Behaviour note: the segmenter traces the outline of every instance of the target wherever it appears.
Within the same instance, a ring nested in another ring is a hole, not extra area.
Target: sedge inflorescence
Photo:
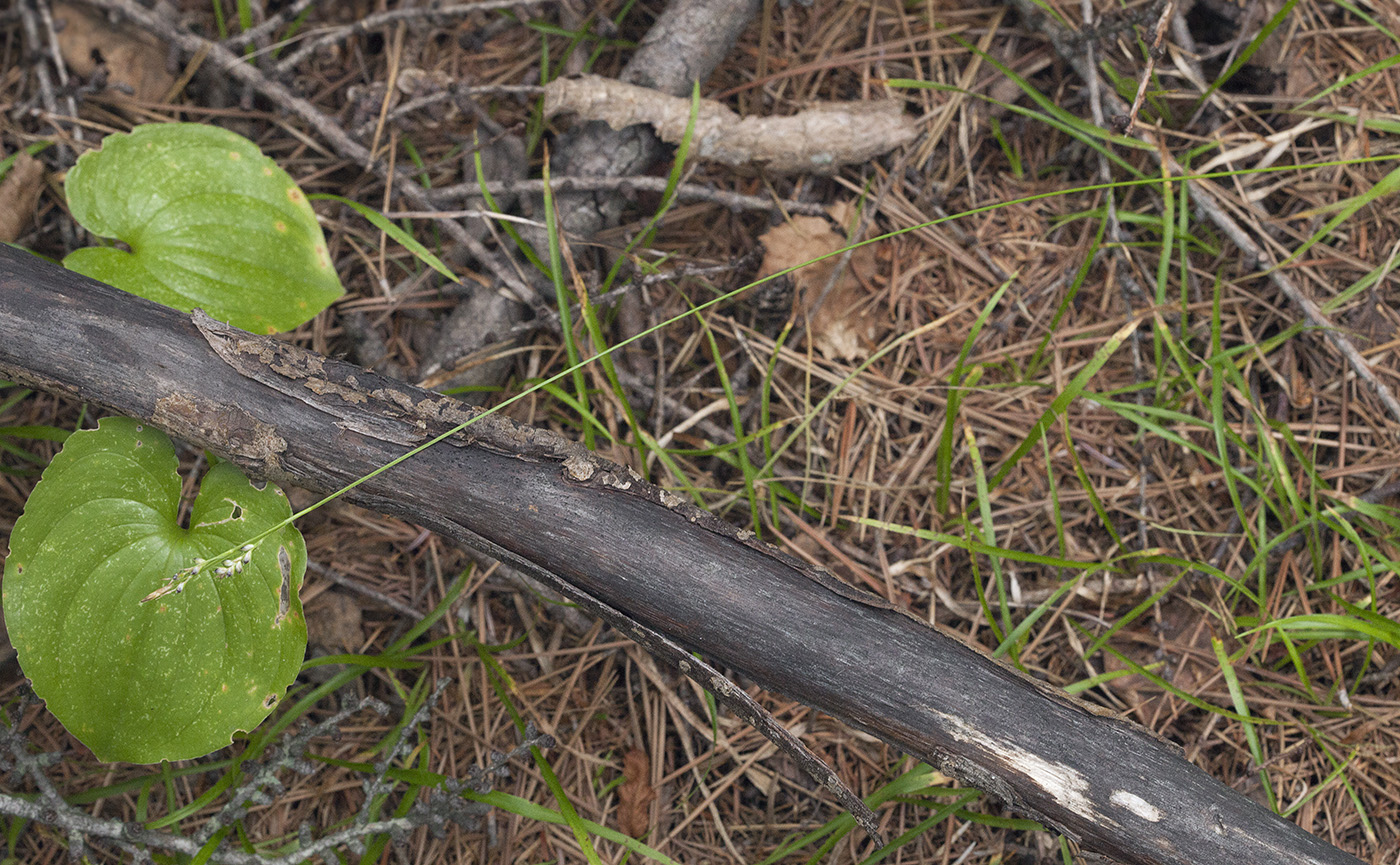
[[[203,558],[196,558],[191,566],[183,568],[167,579],[164,585],[144,597],[140,603],[145,603],[172,594],[182,593],[188,583],[208,567],[209,561]],[[245,566],[251,562],[257,544],[245,543],[240,548],[242,556],[224,558],[222,563],[213,569],[213,576],[221,579],[242,573]]]

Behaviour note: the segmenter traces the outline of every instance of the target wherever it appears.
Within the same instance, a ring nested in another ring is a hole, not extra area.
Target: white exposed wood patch
[[[1063,807],[1086,818],[1102,821],[1107,820],[1096,811],[1088,795],[1090,781],[1074,768],[1053,762],[1016,746],[996,741],[971,727],[959,718],[945,713],[935,712],[948,726],[949,733],[958,740],[978,747],[997,756],[1000,760],[1030,779]]]
[[[1162,811],[1139,796],[1124,790],[1115,790],[1110,797],[1110,802],[1115,805],[1127,809],[1143,819],[1152,822],[1159,822],[1163,816]]]

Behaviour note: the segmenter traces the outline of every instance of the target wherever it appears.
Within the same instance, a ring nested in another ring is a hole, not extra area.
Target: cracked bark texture
[[[1358,861],[1228,788],[1184,759],[1180,750],[1128,722],[1102,715],[831,576],[788,557],[557,435],[492,416],[346,493],[346,500],[421,524],[536,574],[546,573],[682,646],[881,738],[1078,840],[1084,848],[1136,865],[1356,865]],[[343,487],[475,414],[457,401],[273,339],[248,334],[136,298],[9,247],[0,248],[0,376],[154,423],[263,477],[325,493]]]

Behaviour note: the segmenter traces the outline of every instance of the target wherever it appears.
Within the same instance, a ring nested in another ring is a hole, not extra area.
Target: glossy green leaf
[[[74,218],[95,235],[122,240],[131,252],[112,247],[89,247],[74,251],[63,262],[71,269],[134,294],[187,312],[198,306],[211,315],[246,330],[263,333],[292,329],[314,316],[344,293],[313,211],[295,181],[247,139],[214,126],[178,123],[137,126],[131,133],[107,136],[101,149],[83,154],[67,175],[65,189]]]
[[[229,744],[234,731],[254,729],[272,710],[296,676],[306,649],[306,627],[298,594],[307,564],[301,533],[290,525],[260,541],[238,572],[221,578],[208,571],[192,578],[182,591],[142,603],[180,570],[238,547],[291,515],[287,497],[271,483],[259,490],[231,463],[221,463],[206,473],[184,529],[178,522],[181,486],[173,444],[162,432],[124,417],[101,420],[99,429],[74,433],[45,471],[12,532],[3,585],[4,614],[22,668],[52,713],[102,760],[142,763],[199,757]]]

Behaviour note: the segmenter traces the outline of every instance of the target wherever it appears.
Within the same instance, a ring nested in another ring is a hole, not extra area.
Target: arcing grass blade
[[[530,394],[534,390],[526,390],[411,449],[377,469],[331,493],[293,515],[282,525],[277,525],[262,535],[247,540],[254,543],[301,518],[422,452],[459,433],[477,420],[495,413]],[[860,242],[852,247],[875,243],[908,234],[931,226],[1013,205],[1026,204],[1043,199],[1101,189],[1129,187],[1160,183],[1160,179],[1149,178],[1139,180],[1119,181],[1033,194],[1003,202],[982,206],[891,231]],[[629,336],[606,350],[615,351],[700,310],[723,303],[750,289],[798,270],[799,265],[762,278],[708,300],[691,310],[672,316],[641,333]],[[941,325],[948,320],[945,316],[902,336],[878,352],[838,385],[837,392],[878,358],[907,340]],[[1343,164],[1360,164],[1400,159],[1396,154],[1347,160],[1337,160],[1263,169],[1263,173],[1281,170],[1297,171]],[[766,460],[760,475],[766,474],[796,437],[806,431],[816,414],[809,414],[777,451]],[[1259,171],[1249,169],[1220,171],[1203,174],[1181,176],[1180,181],[1232,176]],[[582,361],[550,376],[546,381],[551,382],[573,375]],[[849,248],[835,250],[803,265],[844,254]],[[210,561],[216,561],[238,553],[235,545]],[[824,398],[822,405],[834,398],[834,393]]]
[[[642,427],[633,409],[629,398],[618,377],[611,350],[603,350],[607,343],[603,328],[590,298],[590,292],[576,268],[572,255],[565,254],[565,261],[580,303],[580,310],[585,328],[596,351],[595,355],[618,405],[622,408],[629,429],[633,431],[633,446],[638,452],[640,469],[645,470],[647,451],[642,438],[637,434]],[[609,438],[613,438],[610,431]]]
[[[1332,752],[1331,744],[1315,729],[1310,726],[1305,726],[1320,753],[1332,764],[1333,768],[1329,774],[1281,812],[1282,816],[1289,817],[1304,805],[1326,789],[1335,780],[1339,779],[1356,809],[1364,831],[1372,844],[1378,843],[1366,809],[1344,771],[1353,762],[1360,752],[1360,747],[1353,747],[1344,760],[1339,760]]]
[[[981,792],[969,792],[959,796],[951,802],[941,805],[928,816],[862,860],[860,865],[874,865],[897,853],[932,827],[963,810],[964,806],[970,804],[981,796]]]
[[[1108,224],[1107,220],[1101,216],[1097,221],[1097,228],[1089,247],[1086,251],[1065,294],[1046,328],[1046,334],[1042,339],[1026,365],[1025,379],[1029,380],[1034,379],[1039,373],[1042,367],[1044,353],[1057,332],[1061,321],[1073,304],[1078,293],[1096,262]]]
[[[1185,574],[1189,572],[1186,568],[1182,568],[1181,573],[1135,606],[1125,614],[1117,617],[1113,625],[1098,636],[1084,650],[1084,657],[1092,657],[1117,633],[1130,625],[1142,615],[1151,610],[1169,594]]]
[[[1383,642],[1400,649],[1400,626],[1390,620],[1372,613],[1368,615],[1319,614],[1293,616],[1272,621],[1254,630],[1269,628],[1287,631],[1294,639],[1311,640],[1338,639],[1343,640],[1362,640]]]
[[[992,657],[1001,657],[1011,653],[1018,648],[1036,622],[1048,614],[1061,598],[1081,584],[1082,580],[1078,578],[1064,581],[1042,602],[1011,629],[1007,633],[992,653]],[[1018,659],[1013,656],[1013,660],[1024,670]]]
[[[1107,564],[1099,561],[1080,561],[1062,557],[1050,556],[1013,549],[993,547],[975,539],[946,533],[915,528],[905,525],[863,517],[855,517],[851,522],[896,533],[909,535],[930,542],[949,545],[973,554],[996,555],[1008,560],[1054,568],[1060,568],[1079,571],[1103,568],[1116,573],[1122,570],[1111,563]]]
[[[724,363],[724,358],[712,330],[702,316],[697,316],[697,320],[707,340],[715,366],[716,372],[729,407],[730,418],[736,438],[741,442],[746,438],[744,431],[741,410]],[[752,529],[758,537],[762,538],[762,522],[755,482],[758,474],[749,457],[746,447],[741,446],[734,451],[744,478],[745,493],[749,503]]]
[[[543,201],[546,219],[546,231],[548,242],[548,271],[554,285],[557,309],[560,320],[560,331],[569,366],[569,373],[580,413],[584,420],[583,433],[585,446],[591,450],[597,449],[593,426],[597,421],[593,417],[579,349],[575,337],[570,309],[573,300],[566,286],[563,269],[560,228],[550,181],[548,151],[543,167]]]
[[[1138,675],[1149,681],[1158,688],[1199,709],[1242,724],[1281,725],[1286,722],[1245,716],[1202,699],[1180,688],[1109,646],[1104,646],[1103,650],[1116,658],[1128,672]],[[1067,693],[1076,694],[1086,689],[1090,685],[1087,681],[1071,684],[1064,689]],[[1077,630],[1081,627],[1075,623],[1070,622]]]
[[[1236,712],[1242,717],[1252,718],[1250,711],[1231,658],[1225,652],[1223,644],[1219,638],[1211,637],[1211,644],[1218,666],[1225,681]],[[1271,809],[1278,812],[1278,805],[1273,787],[1264,768],[1266,762],[1255,724],[1252,720],[1242,722],[1242,727],[1251,756],[1259,771],[1260,781]]]
[[[559,808],[559,812],[571,831],[589,865],[603,865],[592,843],[588,827],[580,816],[547,759],[538,747],[531,745],[530,753],[541,776]],[[511,716],[522,737],[526,736],[527,724],[516,707],[514,698],[515,688],[513,680],[479,641],[474,645],[498,699]]]
[[[865,798],[867,805],[873,809],[888,801],[930,793],[935,795],[958,794],[963,790],[945,790],[932,785],[941,775],[926,764],[920,763]],[[823,842],[822,849],[828,849],[857,826],[851,814],[841,814],[820,827],[782,844],[775,851],[754,865],[773,865],[793,855],[799,850],[819,841]]]
[[[697,120],[700,102],[699,81],[692,84],[691,103],[687,123],[677,148],[659,206],[642,230],[636,234],[616,258],[602,285],[603,292],[611,289],[624,263],[634,250],[642,246],[649,246],[654,238],[662,220],[678,200],[676,192],[680,185],[688,159]]]
[[[1097,492],[1084,467],[1069,427],[1068,418],[1061,418],[1062,432],[1067,454],[1081,488],[1084,492],[1092,510],[1098,518],[1100,524],[1113,540],[1116,549],[1120,549],[1124,546],[1122,537],[1107,512]]]
[[[506,811],[533,822],[567,825],[568,821],[563,814],[525,799],[499,791],[482,794],[463,789],[461,796]],[[625,847],[630,852],[663,865],[682,865],[680,863],[657,850],[612,828],[587,820],[580,820],[581,825],[592,834]]]
[[[1132,137],[1115,134],[1093,124],[1057,105],[1012,69],[970,43],[954,35],[952,39],[993,66],[1019,86],[1024,93],[1042,109],[1043,113],[1037,113],[1022,106],[1001,102],[981,94],[949,85],[913,79],[894,78],[885,82],[889,87],[948,91],[983,100],[1015,113],[1043,122],[1079,140],[1103,154],[1115,164],[1137,178],[1141,176],[1139,169],[1129,163],[1105,143],[1129,149],[1146,149],[1150,146]]]
[[[306,196],[312,200],[329,200],[345,205],[358,213],[373,225],[408,250],[421,261],[454,283],[459,281],[458,277],[435,255],[410,234],[378,211],[354,200],[330,193],[319,193]]]
[[[1004,461],[989,483],[989,487],[996,487],[1044,434],[1050,423],[1066,409],[1074,399],[1078,398],[1091,380],[1128,337],[1141,324],[1141,317],[1135,317],[1116,331],[1094,354],[1088,363],[1074,377],[1066,388],[1036,422],[1027,438],[1022,441]]]
[[[1299,111],[1305,107],[1324,98],[1334,92],[1345,89],[1357,81],[1379,72],[1385,72],[1400,63],[1400,53],[1397,53],[1342,78],[1295,106],[1293,110]]]
[[[831,389],[803,419],[774,451],[758,471],[759,476],[767,477],[782,454],[792,445],[795,440],[807,430],[815,419],[828,404],[839,396],[851,382],[878,360],[901,345],[945,324],[949,316],[944,316],[901,335],[873,353]]]
[[[640,466],[644,471],[647,464],[647,444],[640,434],[641,426],[625,389],[620,382],[612,357],[612,349],[608,348],[602,325],[590,300],[590,294],[574,267],[572,257],[568,257],[567,262],[579,298],[582,318],[596,351],[593,357],[597,360],[612,391],[623,411],[630,429],[634,431],[632,444],[638,453]],[[676,202],[676,190],[679,186],[687,158],[698,115],[699,97],[699,85],[697,81],[693,85],[690,115],[673,163],[660,204],[643,230],[635,235],[620,254],[614,257],[614,261],[600,288],[603,293],[611,290],[625,262],[629,260],[634,249],[650,245],[662,220]]]
[[[1276,266],[1282,267],[1298,259],[1309,249],[1329,236],[1340,225],[1347,221],[1360,209],[1382,198],[1393,194],[1400,189],[1400,167],[1388,173],[1362,194],[1336,203],[1333,207],[1337,210],[1337,214],[1315,232],[1285,259]]]
[[[1248,524],[1248,514],[1239,490],[1236,478],[1237,474],[1229,451],[1233,443],[1224,410],[1225,374],[1224,367],[1227,361],[1222,358],[1221,284],[1217,278],[1213,293],[1210,327],[1211,334],[1209,363],[1211,388],[1209,404],[1212,432],[1216,445],[1216,452],[1213,461],[1220,469],[1230,500],[1242,526]]]
[[[977,496],[977,504],[981,525],[982,540],[989,549],[1000,549],[997,543],[994,521],[991,509],[990,492],[975,436],[969,427],[964,426],[964,438],[971,462]],[[989,616],[989,624],[992,624],[994,634],[999,643],[1005,643],[1005,637],[1012,629],[1008,595],[1000,556],[992,555],[989,559],[997,595],[1000,628],[996,627],[996,618]]]
[[[939,441],[936,457],[937,509],[941,514],[948,510],[952,471],[952,447],[953,431],[957,418],[964,386],[970,386],[969,377],[964,375],[964,367],[979,334],[1015,278],[1014,274],[1004,282],[987,301],[972,324],[956,359],[948,381],[948,391],[943,428]]]
[[[541,273],[547,275],[551,272],[548,265],[543,262],[532,245],[521,236],[513,224],[508,220],[502,220],[499,225],[528,262]],[[484,167],[479,137],[473,132],[473,163],[482,199],[487,209],[498,213],[500,209],[489,189]]]
[[[3,180],[18,159],[21,153],[25,153],[32,157],[37,155],[53,143],[47,140],[42,140],[33,143],[22,149],[0,160],[0,180]]]

